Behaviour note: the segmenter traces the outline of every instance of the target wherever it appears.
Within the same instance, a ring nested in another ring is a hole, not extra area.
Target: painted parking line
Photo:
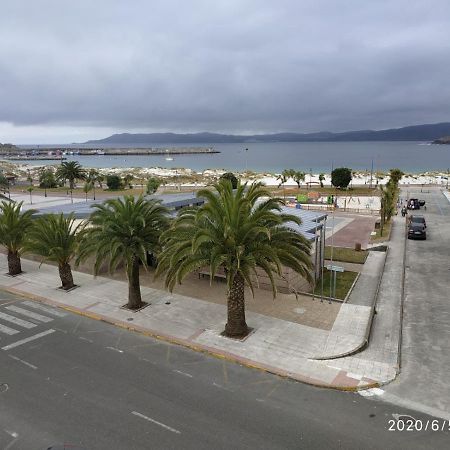
[[[30,301],[25,301],[21,303],[21,305],[25,305],[32,308],[37,309],[57,317],[65,317],[67,314],[60,311],[54,308],[47,306],[45,306],[39,303]]]
[[[38,368],[34,365],[26,361],[15,356],[10,354],[9,357],[35,370]]]
[[[8,306],[4,309],[15,312],[30,318],[46,323],[53,321],[53,318],[50,318],[34,312],[15,306],[11,305],[13,306]]]
[[[0,325],[0,332],[5,333],[3,334],[13,335],[19,333],[20,331],[10,328],[1,324]]]
[[[181,432],[167,425],[155,420],[140,413],[135,411],[132,411],[131,414],[144,419],[172,432],[177,434],[181,434]]]
[[[8,350],[19,346],[29,342],[40,338],[55,332],[55,330],[51,329],[45,331],[32,336],[15,342],[6,346],[2,347],[2,350]]]
[[[18,318],[2,312],[0,312],[0,319],[7,321],[28,329],[36,327],[37,325],[33,323]]]

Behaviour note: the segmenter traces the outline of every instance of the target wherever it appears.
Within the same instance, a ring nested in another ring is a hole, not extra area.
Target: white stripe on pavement
[[[11,355],[7,355],[11,358],[22,363],[27,366],[35,370],[37,369],[37,367],[30,363],[17,357],[10,354]]]
[[[157,421],[142,414],[138,412],[134,411],[132,411],[131,414],[144,419],[160,426],[174,433],[178,434],[182,433],[180,431],[173,428],[169,426]]]
[[[19,333],[19,331],[8,327],[1,324],[0,325],[0,332],[10,335],[13,335]]]
[[[46,323],[54,320],[53,319],[34,312],[15,306],[11,305],[13,306],[7,306],[5,309],[15,312],[34,319]]]
[[[5,313],[0,312],[0,319],[2,319],[28,329],[36,327],[37,325],[33,323],[23,320]]]
[[[32,336],[15,342],[4,347],[2,347],[2,350],[8,350],[12,348],[14,348],[29,342],[40,338],[55,332],[55,330],[51,329],[45,331]]]
[[[30,301],[25,301],[20,304],[24,305],[43,311],[55,316],[60,317],[64,317],[67,315],[66,314],[54,308],[47,306],[45,306],[39,303]]]

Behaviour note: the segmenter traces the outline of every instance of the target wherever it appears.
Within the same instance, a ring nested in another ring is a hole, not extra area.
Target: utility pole
[[[371,164],[370,180],[370,189],[372,189],[373,172],[373,159],[372,157]]]

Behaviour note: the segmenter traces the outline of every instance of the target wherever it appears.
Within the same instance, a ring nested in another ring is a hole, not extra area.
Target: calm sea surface
[[[421,172],[429,170],[447,170],[450,166],[450,145],[431,145],[421,142],[303,142],[299,143],[281,143],[203,144],[156,144],[140,145],[140,147],[157,147],[161,148],[184,147],[211,147],[222,152],[217,154],[175,155],[173,161],[167,161],[164,156],[108,156],[104,155],[88,156],[68,156],[68,160],[77,160],[84,166],[101,168],[112,167],[147,167],[188,168],[199,171],[211,168],[220,168],[239,171],[245,169],[261,172],[279,172],[287,168],[315,172],[330,172],[332,167],[340,167],[345,166],[353,169],[370,170],[373,159],[374,170],[386,170],[396,167],[409,172]],[[128,148],[136,148],[136,145],[108,145],[95,145],[96,148],[107,147]],[[53,145],[44,147],[70,148],[70,145]],[[46,164],[42,161],[22,161],[37,165]],[[49,164],[58,164],[58,161],[49,161]]]

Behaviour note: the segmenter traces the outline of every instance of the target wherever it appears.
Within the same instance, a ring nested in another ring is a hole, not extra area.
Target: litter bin
[[[355,251],[359,251],[357,252],[361,251],[361,244],[360,242],[356,242],[355,245]]]

